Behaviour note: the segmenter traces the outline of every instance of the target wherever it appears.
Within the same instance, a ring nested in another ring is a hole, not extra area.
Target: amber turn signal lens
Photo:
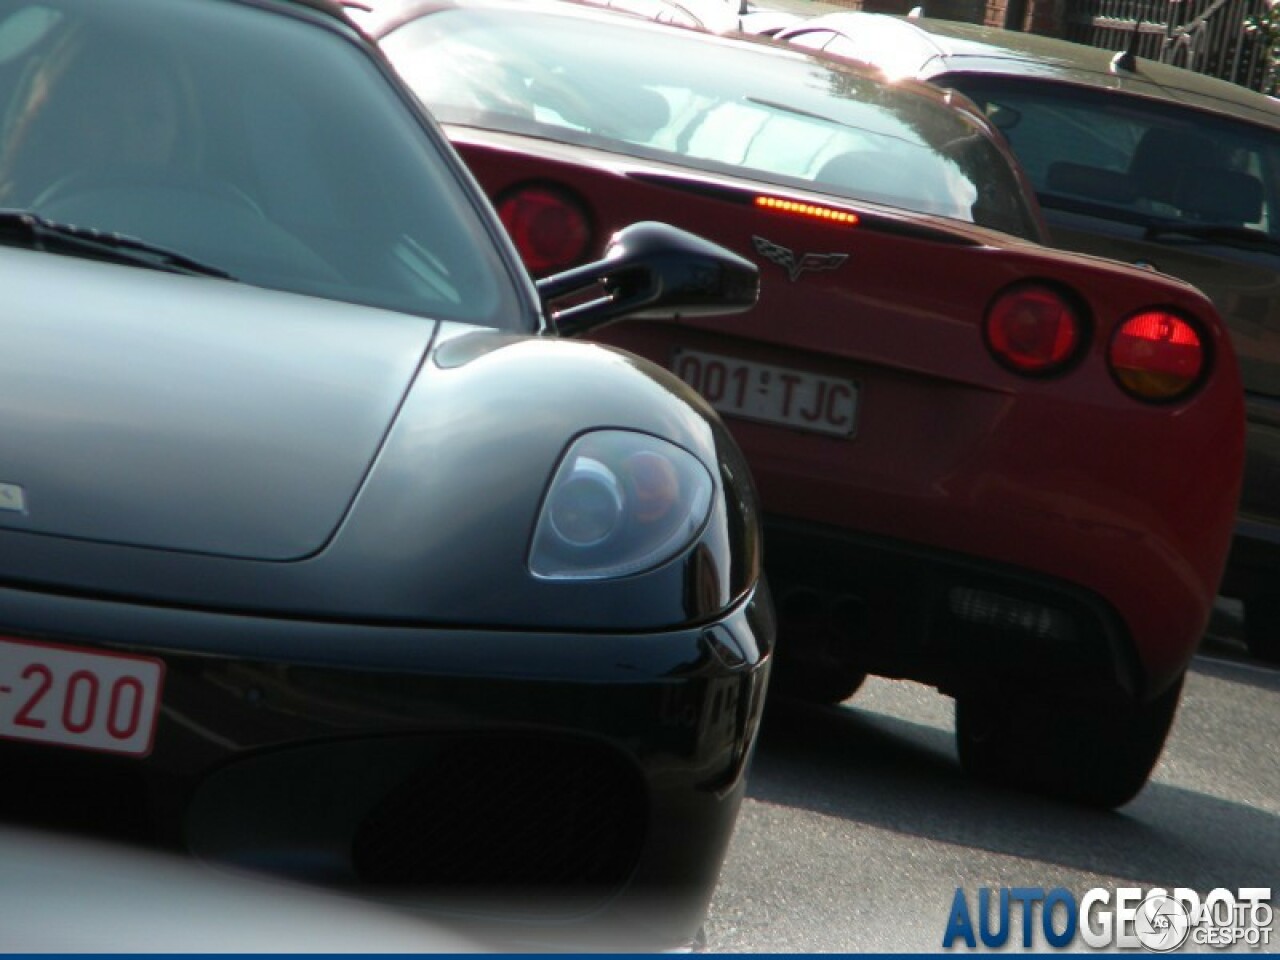
[[[652,452],[642,451],[631,455],[625,462],[626,473],[635,501],[635,517],[640,523],[649,524],[658,522],[669,515],[679,502],[680,492],[679,479],[675,469],[669,460]]]
[[[1116,379],[1128,393],[1141,399],[1156,401],[1173,400],[1188,393],[1202,378],[1206,361],[1204,345],[1196,326],[1180,316],[1166,310],[1149,310],[1131,316],[1118,327],[1111,341],[1108,360]]]

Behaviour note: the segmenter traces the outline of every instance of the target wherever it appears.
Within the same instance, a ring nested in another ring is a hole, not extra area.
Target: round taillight
[[[496,205],[499,216],[531,274],[540,277],[578,265],[585,261],[591,241],[590,224],[582,206],[564,192],[547,186],[523,186],[500,198]]]
[[[1085,324],[1081,313],[1070,299],[1052,287],[1038,284],[1025,284],[1009,289],[996,298],[988,310],[985,329],[989,348],[999,361],[1017,372],[1032,375],[1047,374],[1062,369],[1077,356],[1085,338]]]
[[[1182,317],[1166,310],[1152,309],[1130,316],[1117,329],[1111,340],[1108,358],[1112,370],[1120,385],[1130,394],[1141,399],[1159,401],[1175,399],[1185,394],[1199,382],[1205,369],[1205,348],[1198,328]]]

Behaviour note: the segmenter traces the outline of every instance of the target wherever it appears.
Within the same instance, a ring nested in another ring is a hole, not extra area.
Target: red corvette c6
[[[1023,175],[986,121],[961,97],[757,42],[716,37],[565,3],[494,0],[385,0],[357,17],[439,121],[497,207],[535,277],[598,257],[613,230],[641,218],[674,222],[759,262],[763,288],[757,309],[728,321],[660,317],[607,329],[599,338],[674,370],[720,411],[746,453],[767,513],[765,559],[780,618],[774,693],[838,703],[870,673],[930,683],[956,699],[957,746],[963,767],[980,777],[1103,807],[1124,804],[1146,783],[1176,712],[1184,673],[1208,619],[1230,541],[1241,476],[1244,422],[1238,366],[1213,305],[1193,286],[1134,267],[1042,247],[1043,221]]]

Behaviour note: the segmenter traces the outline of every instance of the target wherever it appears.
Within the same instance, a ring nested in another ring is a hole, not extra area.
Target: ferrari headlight
[[[583,435],[574,442],[562,458],[543,501],[530,549],[529,568],[535,576],[550,579],[609,579],[638,573],[662,564],[692,544],[709,517],[714,486],[709,472],[693,454],[655,436],[618,430],[602,430]]]

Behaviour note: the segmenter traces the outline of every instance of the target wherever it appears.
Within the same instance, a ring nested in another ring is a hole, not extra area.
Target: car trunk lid
[[[702,235],[760,265],[762,290],[756,308],[731,318],[679,319],[681,326],[698,327],[737,340],[953,378],[960,375],[985,384],[992,361],[977,331],[993,293],[1019,278],[1029,256],[1041,263],[1055,255],[1041,247],[968,223],[753,181],[747,175],[731,177],[569,145],[453,126],[448,134],[491,197],[499,200],[527,183],[559,186],[576,197],[601,229],[590,257],[601,256],[609,231],[639,219],[664,220]],[[632,323],[607,328],[598,338],[633,348]],[[855,214],[856,223],[804,212],[812,204]],[[763,206],[758,198],[784,200],[783,205]],[[904,285],[910,285],[912,296],[902,296]]]

